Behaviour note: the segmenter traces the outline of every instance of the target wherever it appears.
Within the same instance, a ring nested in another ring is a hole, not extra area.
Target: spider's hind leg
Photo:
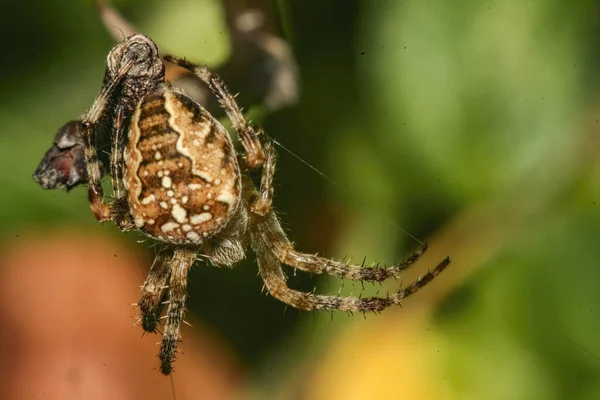
[[[342,261],[338,261],[300,252],[295,249],[282,230],[275,214],[271,212],[268,216],[264,217],[263,221],[258,224],[263,227],[261,233],[264,241],[271,244],[269,248],[281,263],[314,274],[327,274],[343,279],[374,282],[380,282],[392,277],[396,278],[404,271],[413,265],[428,249],[427,243],[423,243],[416,251],[405,260],[386,268],[376,267],[366,267],[362,265],[355,265]]]
[[[310,254],[298,252],[287,239],[278,238],[281,240],[275,240],[273,250],[281,263],[314,274],[325,274],[335,276],[341,279],[345,279],[374,282],[380,282],[392,277],[396,278],[404,271],[410,267],[427,251],[428,247],[427,243],[424,243],[405,260],[385,268],[379,267],[366,267],[364,265],[354,265],[346,262],[329,259]]]
[[[449,258],[444,259],[436,268],[428,272],[406,287],[385,297],[370,297],[364,298],[345,296],[320,295],[293,290],[287,286],[285,276],[277,259],[271,253],[263,253],[258,256],[260,274],[264,281],[267,288],[272,296],[289,305],[302,310],[322,310],[356,312],[378,312],[392,305],[400,305],[401,300],[415,293],[430,282],[451,263]]]
[[[306,310],[335,310],[351,312],[378,312],[392,305],[399,305],[401,300],[415,293],[430,282],[449,265],[450,259],[446,258],[434,268],[404,288],[384,298],[376,297],[361,298],[357,297],[331,296],[300,292],[289,288],[277,254],[277,248],[292,248],[280,225],[275,213],[271,212],[265,217],[253,217],[252,222],[252,227],[250,235],[252,246],[257,256],[259,267],[259,272],[272,296],[285,303],[299,309]],[[328,273],[339,272],[338,276],[348,278],[347,265],[343,264],[335,266],[336,270],[326,264],[320,273]],[[420,255],[419,250],[406,264],[398,264],[397,268],[405,268],[413,263]],[[388,269],[376,268],[363,268],[364,271],[372,270],[375,275],[384,273]],[[361,275],[355,275],[352,279],[361,279]],[[370,279],[373,280],[382,280],[386,278],[382,275],[381,279]],[[298,256],[307,256],[299,253]],[[360,274],[358,269],[355,273]]]

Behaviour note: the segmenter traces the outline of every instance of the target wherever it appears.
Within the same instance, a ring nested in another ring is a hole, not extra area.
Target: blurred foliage
[[[302,100],[297,107],[266,116],[262,122],[273,137],[338,183],[326,181],[281,149],[275,204],[299,249],[340,257],[368,255],[389,263],[416,244],[404,231],[423,239],[433,233],[453,259],[453,282],[443,290],[442,301],[427,326],[436,334],[422,337],[425,347],[436,348],[435,367],[419,378],[432,389],[428,398],[477,399],[595,399],[600,397],[600,290],[600,246],[598,132],[598,3],[591,1],[440,1],[331,0],[327,1],[279,1],[303,76]],[[136,235],[120,235],[114,227],[101,227],[93,220],[82,188],[69,192],[43,192],[30,177],[58,127],[89,108],[100,86],[106,55],[112,44],[88,2],[69,0],[38,2],[11,2],[1,25],[5,58],[2,64],[0,158],[0,230],[6,241],[29,228],[41,230],[60,224],[79,225],[83,231],[102,230],[134,242]],[[252,258],[232,271],[196,267],[192,274],[191,307],[196,316],[212,324],[242,357],[268,391],[279,391],[279,377],[298,374],[312,376],[299,366],[315,364],[331,355],[322,351],[337,332],[350,332],[350,325],[376,324],[380,317],[350,318],[297,313],[260,294],[261,283]],[[122,0],[115,2],[124,15],[170,52],[214,65],[227,57],[224,25],[217,0],[179,0],[171,2]],[[304,277],[293,278],[295,288],[338,291],[340,282]],[[393,374],[387,392],[372,387],[373,393],[398,393],[404,378]],[[341,388],[359,377],[342,375],[326,384]],[[382,352],[409,364],[411,350],[399,349],[408,353]],[[457,237],[455,229],[469,215],[477,215]],[[319,388],[304,388],[305,398],[318,398]],[[410,313],[410,305],[392,315],[402,318]]]

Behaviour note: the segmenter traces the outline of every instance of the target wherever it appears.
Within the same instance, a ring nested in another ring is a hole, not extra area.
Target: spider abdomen
[[[186,96],[163,87],[147,95],[138,106],[131,120],[124,156],[126,169],[124,180],[127,191],[130,211],[137,227],[145,233],[158,239],[173,243],[198,243],[222,230],[239,205],[241,188],[240,173],[231,139],[224,127],[205,110]]]

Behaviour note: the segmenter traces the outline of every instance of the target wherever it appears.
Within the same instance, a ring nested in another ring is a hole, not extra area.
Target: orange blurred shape
[[[171,379],[160,374],[157,359],[159,336],[144,333],[132,317],[138,312],[130,303],[136,303],[150,261],[108,238],[71,230],[67,231],[22,234],[4,247],[0,261],[0,389],[1,399],[87,399],[172,399],[173,395]],[[174,380],[177,400],[192,399],[230,399],[238,396],[242,380],[239,364],[228,349],[197,323],[194,328],[184,329]]]

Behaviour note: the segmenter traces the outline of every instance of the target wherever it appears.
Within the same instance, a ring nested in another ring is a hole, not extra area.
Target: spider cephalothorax
[[[426,249],[425,244],[407,260],[388,268],[370,268],[327,259],[296,251],[284,233],[271,206],[273,191],[272,183],[275,166],[275,152],[264,132],[247,121],[220,78],[205,68],[174,57],[165,59],[190,71],[206,83],[227,114],[240,138],[244,150],[238,156],[226,128],[199,104],[175,89],[164,80],[164,70],[154,43],[144,35],[136,34],[114,47],[109,55],[101,93],[84,117],[80,128],[85,154],[91,208],[99,221],[114,220],[122,230],[136,229],[163,243],[143,286],[139,304],[143,329],[152,332],[156,331],[164,306],[166,312],[160,352],[161,372],[171,373],[184,311],[188,270],[199,256],[218,266],[231,266],[244,258],[247,244],[256,252],[260,274],[269,293],[286,304],[304,310],[379,311],[416,292],[442,271],[450,262],[448,258],[406,287],[384,298],[374,297],[363,298],[320,295],[300,292],[288,288],[281,263],[312,273],[333,275],[344,279],[378,281],[397,276],[416,261]],[[96,146],[96,134],[109,134],[111,142],[110,169],[114,200],[105,205]],[[260,170],[261,180],[257,188],[248,174],[252,170]]]

